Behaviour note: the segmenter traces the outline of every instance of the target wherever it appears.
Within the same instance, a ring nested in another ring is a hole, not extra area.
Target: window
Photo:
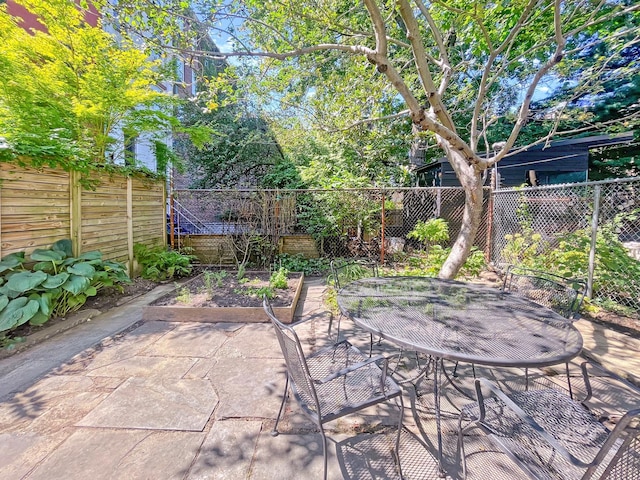
[[[136,162],[136,136],[131,136],[125,135],[124,142],[124,159],[125,165],[130,166],[134,166]]]

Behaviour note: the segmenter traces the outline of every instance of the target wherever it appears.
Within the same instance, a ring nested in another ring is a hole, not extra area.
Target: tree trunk
[[[451,252],[442,267],[439,273],[439,278],[446,279],[453,279],[457,274],[466,261],[468,257],[479,227],[483,209],[483,191],[482,172],[478,172],[472,166],[466,165],[456,172],[465,192],[465,202],[462,223],[460,231],[452,247]]]

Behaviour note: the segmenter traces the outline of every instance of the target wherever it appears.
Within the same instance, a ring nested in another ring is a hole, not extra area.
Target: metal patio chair
[[[287,374],[283,397],[276,421],[271,434],[276,437],[279,433],[277,429],[290,389],[304,412],[311,418],[320,430],[323,441],[324,467],[324,479],[327,479],[327,439],[324,429],[326,423],[377,404],[398,398],[400,415],[394,453],[400,477],[402,477],[398,453],[404,410],[401,388],[387,374],[387,360],[382,356],[370,358],[353,346],[346,340],[306,356],[298,336],[293,328],[280,322],[276,317],[266,297],[263,301],[263,307],[274,327],[285,361]]]
[[[478,427],[532,479],[557,479],[566,480],[609,479],[628,480],[640,478],[640,430],[637,425],[640,418],[640,408],[631,409],[621,416],[614,426],[607,425],[606,419],[599,418],[589,410],[593,394],[589,379],[589,370],[599,367],[585,361],[581,366],[585,384],[586,396],[580,403],[558,390],[552,389],[524,391],[507,395],[493,383],[483,377],[475,380],[477,402],[463,407],[460,413],[458,447],[462,463],[463,475],[466,479],[467,469],[464,446],[464,434]],[[612,379],[625,382],[611,374]],[[464,421],[470,422],[462,429]]]
[[[586,283],[582,280],[567,278],[533,269],[511,265],[506,272],[502,289],[509,292],[526,297],[534,302],[550,309],[572,321],[576,320],[585,296],[587,287]],[[571,376],[568,362],[565,366],[566,370],[568,391],[570,396],[572,396]]]
[[[378,265],[374,262],[364,262],[354,261],[338,265],[332,260],[330,266],[331,272],[330,279],[336,292],[346,284],[362,278],[373,277],[379,277]],[[340,312],[338,315],[337,330],[335,340],[339,341],[341,319],[343,314]],[[330,338],[333,322],[333,314],[330,318],[328,329],[328,334]],[[373,345],[373,335],[370,335],[370,354],[371,356]]]
[[[580,309],[586,293],[586,283],[582,280],[567,278],[532,269],[512,265],[507,268],[503,284],[503,290],[522,295],[539,304],[551,309],[570,320],[575,320]]]

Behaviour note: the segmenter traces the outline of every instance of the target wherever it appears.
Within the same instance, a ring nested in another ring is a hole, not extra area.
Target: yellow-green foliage
[[[32,156],[36,162],[43,157],[49,162],[80,169],[86,162],[104,163],[110,146],[114,143],[113,132],[118,127],[131,136],[168,128],[176,122],[170,115],[173,101],[170,96],[157,91],[157,86],[164,77],[159,61],[150,61],[148,53],[125,41],[119,42],[99,25],[95,28],[86,24],[82,11],[73,2],[66,0],[16,0],[35,14],[48,31],[27,32],[17,25],[15,18],[7,14],[5,5],[0,6],[0,136],[5,138],[12,148],[11,153]]]

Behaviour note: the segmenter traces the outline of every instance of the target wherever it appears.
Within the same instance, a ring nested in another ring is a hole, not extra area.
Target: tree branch
[[[478,139],[478,121],[488,87],[487,82],[490,72],[495,60],[504,50],[510,46],[520,32],[523,25],[528,18],[537,3],[537,0],[530,0],[523,11],[518,20],[503,42],[494,50],[490,49],[490,53],[489,57],[486,61],[479,87],[471,122],[471,127],[470,146],[476,152]]]
[[[376,0],[364,0],[365,5],[372,21],[376,44],[376,48],[375,50],[377,54],[382,55],[386,58],[387,56],[387,38],[385,25],[380,11],[375,1]]]
[[[455,131],[455,126],[442,101],[432,77],[427,60],[427,56],[419,29],[419,27],[408,0],[397,0],[399,8],[400,14],[407,28],[407,35],[412,47],[412,51],[414,60],[423,89],[425,91],[433,113],[448,130]]]
[[[410,114],[410,110],[407,109],[394,114],[378,117],[369,118],[357,121],[345,127],[337,129],[332,129],[324,130],[329,132],[346,131],[354,128],[360,125],[378,122],[379,121],[395,119],[408,116]]]
[[[513,146],[521,130],[525,123],[530,107],[531,101],[539,82],[544,75],[562,60],[563,56],[563,52],[566,42],[562,32],[561,13],[561,0],[554,0],[554,24],[556,47],[554,54],[548,60],[536,73],[529,86],[522,104],[520,108],[517,120],[510,135],[501,151],[493,157],[480,161],[480,168],[488,168],[492,166],[504,157]]]

